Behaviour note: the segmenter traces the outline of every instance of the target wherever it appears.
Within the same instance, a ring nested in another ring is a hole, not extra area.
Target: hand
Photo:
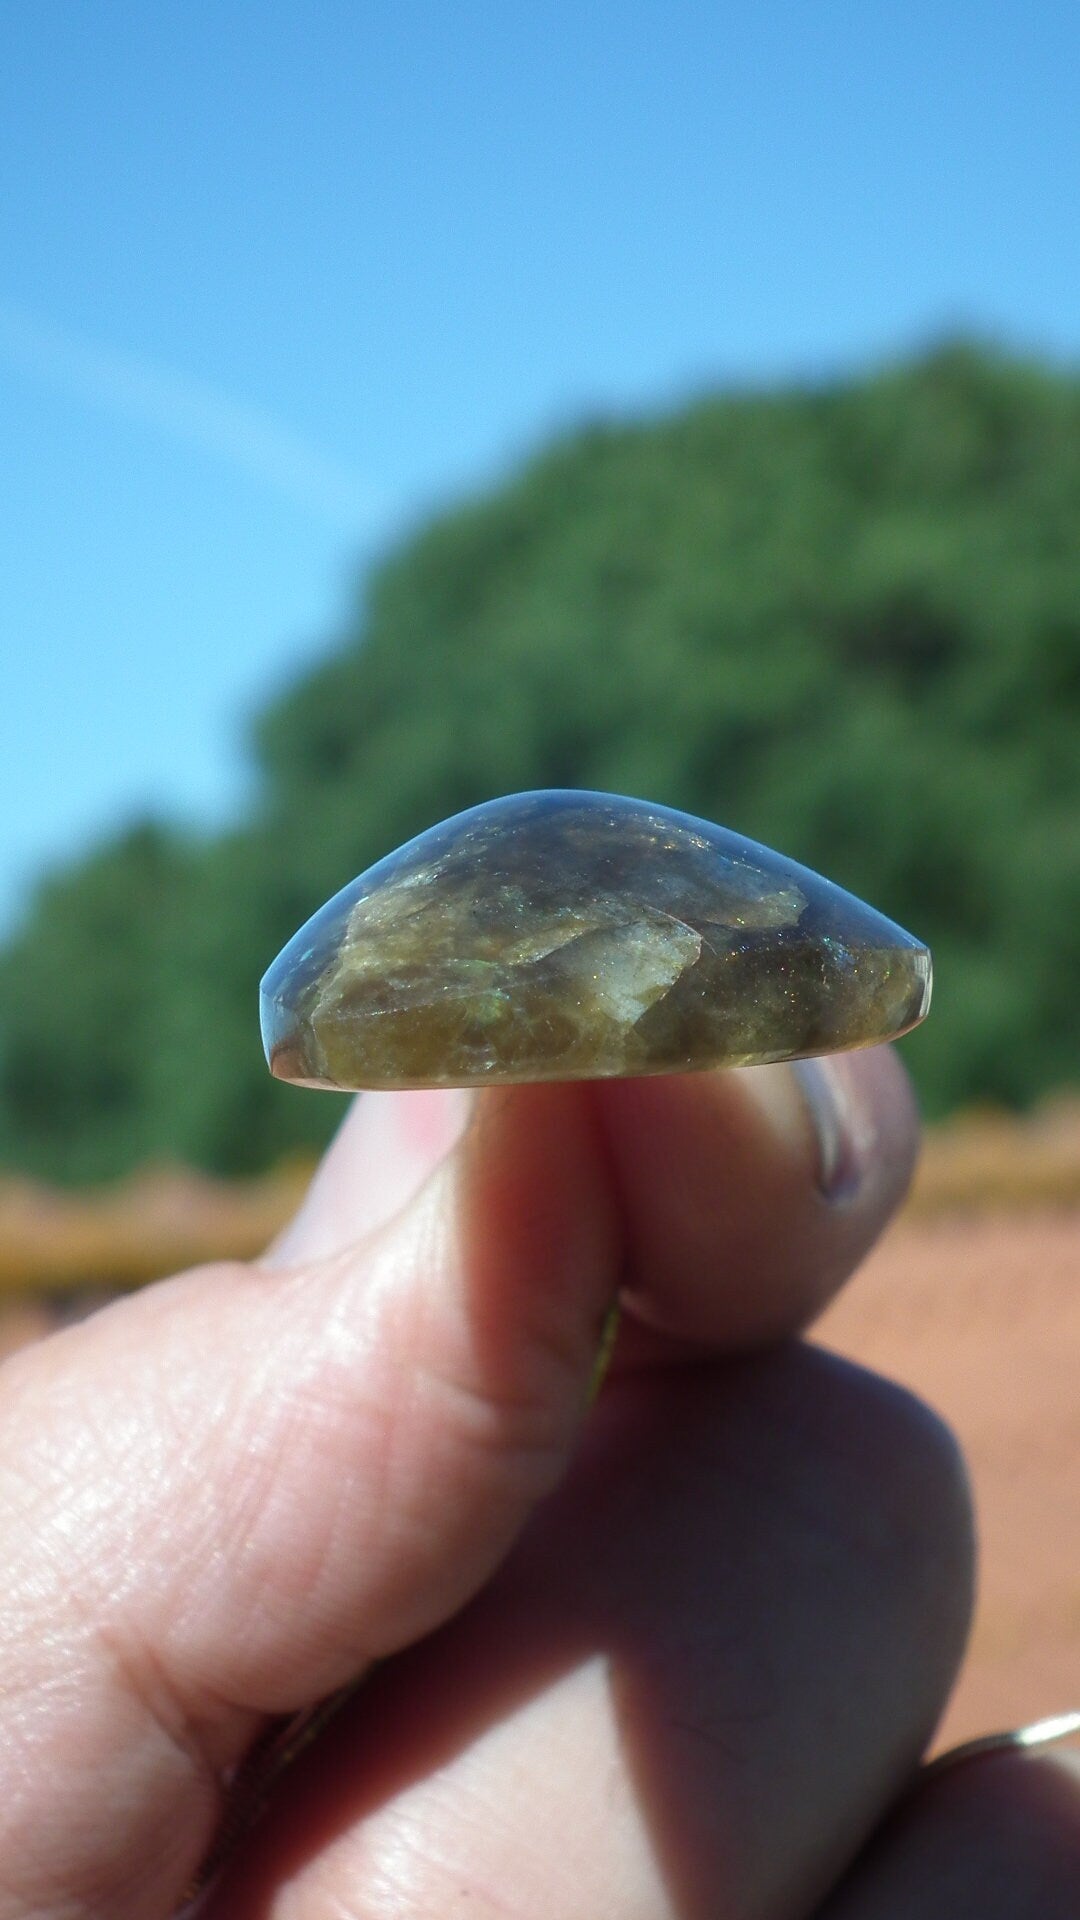
[[[381,1662],[327,1734],[279,1782],[268,1816],[241,1846],[206,1907],[215,1920],[629,1920],[1052,1920],[1077,1913],[1080,1784],[1065,1759],[1001,1757],[909,1789],[960,1659],[971,1597],[971,1533],[964,1477],[952,1441],[930,1414],[897,1388],[792,1339],[870,1246],[906,1185],[915,1124],[900,1067],[884,1049],[807,1068],[487,1093],[365,1096],[352,1111],[297,1220],[261,1263],[200,1269],[123,1301],[0,1367],[0,1736],[0,1920],[165,1920],[212,1842],[233,1772],[271,1716],[297,1712]],[[604,1317],[619,1288],[627,1309],[612,1371],[596,1408],[586,1411]]]

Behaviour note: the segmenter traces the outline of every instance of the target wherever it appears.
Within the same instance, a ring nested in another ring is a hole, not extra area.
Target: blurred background
[[[1080,1305],[1080,154],[1074,109],[1080,18],[1070,0],[910,0],[905,7],[597,0],[589,9],[403,0],[309,6],[10,0],[0,20],[0,652],[5,717],[0,837],[0,1340],[8,1349],[96,1299],[195,1258],[256,1250],[294,1203],[343,1105],[271,1082],[259,1046],[254,990],[279,945],[330,892],[416,830],[492,794],[550,784],[616,789],[708,815],[824,870],[931,942],[938,967],[933,1019],[903,1047],[932,1126],[912,1206],[821,1335],[921,1388],[957,1423],[974,1459],[987,1553],[982,1611],[949,1737],[1061,1709],[1080,1687]]]

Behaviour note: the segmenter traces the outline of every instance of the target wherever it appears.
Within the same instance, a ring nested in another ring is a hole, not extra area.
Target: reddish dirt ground
[[[961,1440],[972,1473],[981,1546],[980,1596],[968,1658],[940,1736],[941,1746],[1068,1709],[1080,1709],[1080,1210],[900,1221],[816,1330],[821,1341],[912,1388],[942,1414]]]

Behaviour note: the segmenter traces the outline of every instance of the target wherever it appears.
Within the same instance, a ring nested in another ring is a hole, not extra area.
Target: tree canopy
[[[268,706],[254,730],[257,795],[248,819],[213,841],[188,840],[163,823],[144,823],[46,882],[0,960],[0,1152],[7,1163],[68,1180],[109,1176],[148,1156],[176,1155],[219,1170],[248,1170],[327,1136],[341,1103],[271,1083],[259,1052],[254,987],[277,947],[322,900],[372,860],[442,816],[500,792],[555,784],[622,791],[712,817],[817,867],[931,941],[937,964],[936,1011],[906,1052],[930,1111],[976,1102],[1025,1103],[1080,1074],[1080,1025],[1073,1010],[1080,952],[1080,378],[959,343],[858,381],[708,397],[663,418],[592,423],[560,439],[487,495],[439,516],[384,558],[326,659]]]

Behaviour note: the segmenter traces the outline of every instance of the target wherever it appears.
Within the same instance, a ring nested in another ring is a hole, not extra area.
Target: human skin
[[[972,1529],[964,1470],[948,1432],[909,1395],[797,1338],[881,1231],[908,1182],[916,1128],[904,1076],[887,1048],[810,1066],[498,1092],[368,1095],[354,1106],[297,1219],[261,1262],[198,1269],[113,1306],[0,1366],[0,1727],[0,1920],[166,1920],[213,1841],[231,1772],[272,1716],[297,1712],[381,1663],[320,1742],[280,1779],[266,1818],[242,1843],[205,1905],[212,1920],[767,1920],[1055,1920],[1080,1913],[1080,1776],[1068,1757],[1002,1755],[917,1783],[917,1770],[962,1654],[972,1587]],[[613,1365],[596,1406],[588,1407],[602,1325],[617,1294],[625,1313]]]

